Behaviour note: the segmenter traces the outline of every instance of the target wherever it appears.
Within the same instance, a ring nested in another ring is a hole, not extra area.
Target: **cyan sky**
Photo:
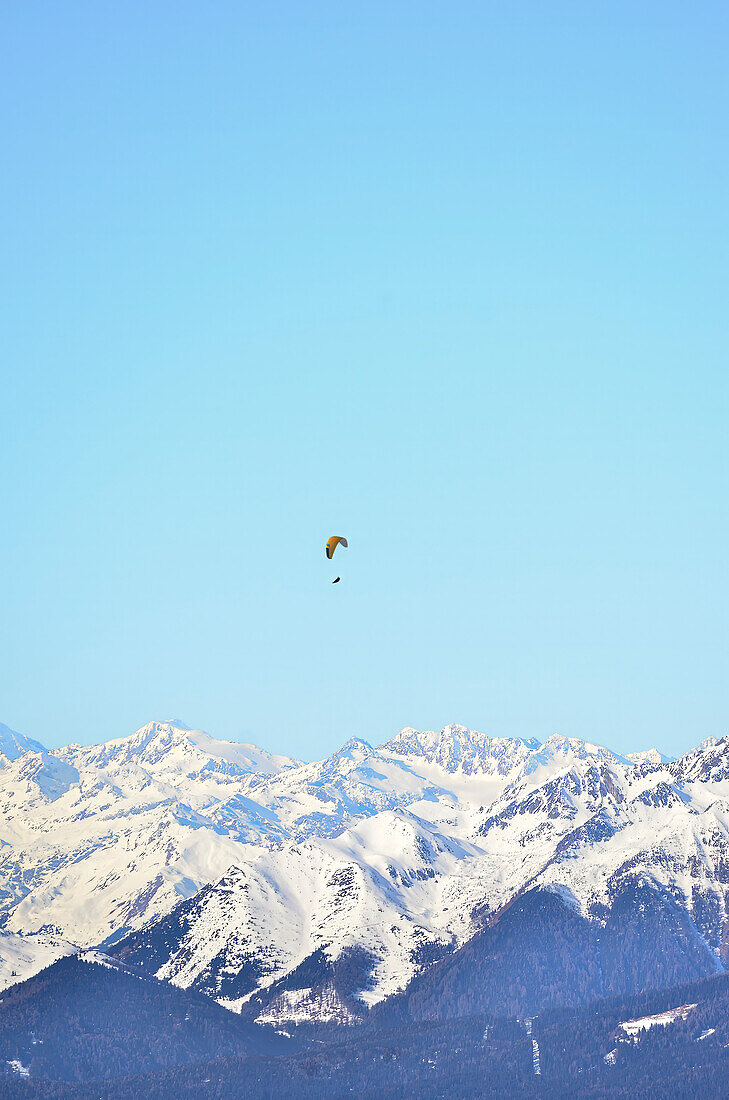
[[[729,80],[726,63],[729,11],[724,3],[402,3],[93,3],[6,4],[0,16],[2,111],[0,346],[0,720],[52,745],[121,736],[150,719],[169,717],[306,758],[324,755],[353,734],[378,742],[406,724],[430,728],[455,720],[497,734],[545,737],[554,731],[595,739],[625,752],[655,743],[671,754],[729,730],[727,537]],[[322,545],[335,532],[351,542],[337,557],[338,586]]]

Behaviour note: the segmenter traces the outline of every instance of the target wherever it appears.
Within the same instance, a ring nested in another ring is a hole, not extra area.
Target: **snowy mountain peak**
[[[271,775],[290,767],[298,766],[300,762],[289,757],[272,754],[253,745],[216,740],[202,730],[192,730],[183,725],[176,725],[169,722],[150,722],[128,736],[88,747],[70,746],[56,752],[74,764],[80,759],[86,764],[117,774],[119,769],[142,768],[158,778],[180,775],[189,776],[207,771],[221,772],[233,776],[257,773]]]
[[[627,760],[636,765],[649,764],[657,766],[671,762],[674,758],[666,755],[655,748],[648,749],[625,754]]]
[[[23,754],[22,758],[18,758],[16,775],[18,781],[23,781],[27,784],[34,784],[48,801],[54,801],[79,782],[79,772],[73,767],[44,750],[40,753],[31,751]]]
[[[668,765],[670,771],[677,777],[685,781],[721,782],[729,777],[729,734],[721,738],[709,737],[703,740],[699,747],[687,753],[676,761]]]
[[[450,756],[457,754],[460,758],[460,752],[464,746],[474,746],[484,740],[483,736],[459,724],[449,724],[440,731],[419,731],[411,727],[406,727],[380,747],[385,750],[403,755],[420,755],[430,758],[446,753]]]
[[[619,763],[625,765],[632,764],[627,758],[619,755],[604,747],[588,741],[553,733],[543,744],[540,751],[535,753],[529,768],[533,768],[546,763],[552,764],[562,759],[565,763],[578,762],[585,762],[592,763],[601,762],[611,764]]]
[[[535,737],[527,739],[522,739],[527,748],[533,749],[535,750],[540,748],[542,743]]]
[[[139,728],[133,733],[124,737],[111,740],[104,744],[111,754],[118,746],[123,752],[142,753],[152,744],[159,746],[168,746],[176,742],[181,742],[186,738],[188,731],[167,722],[152,721]]]
[[[187,740],[203,753],[209,756],[211,760],[236,766],[247,772],[273,775],[285,770],[301,766],[302,761],[284,755],[272,753],[253,744],[226,741],[215,739],[203,731],[186,731]]]
[[[44,746],[40,743],[12,730],[0,722],[0,756],[11,761],[16,759],[24,753],[29,751],[36,752],[44,752]]]
[[[466,774],[507,775],[517,767],[523,765],[540,743],[535,740],[526,742],[519,738],[492,737],[452,722],[440,731],[419,731],[407,726],[394,737],[380,746],[380,751],[408,757],[420,757],[443,768],[450,773],[461,771]]]
[[[122,738],[118,740],[132,740],[142,742],[146,742],[152,739],[159,738],[174,740],[183,739],[191,730],[185,725],[167,721],[151,721],[138,729],[126,739]]]
[[[366,740],[355,737],[351,737],[335,755],[339,758],[349,757],[351,759],[361,761],[374,754],[374,749]]]

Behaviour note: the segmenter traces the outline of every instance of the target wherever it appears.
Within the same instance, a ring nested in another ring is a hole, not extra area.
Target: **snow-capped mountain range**
[[[50,751],[0,726],[0,909],[7,948],[18,957],[20,937],[37,944],[50,937],[61,955],[69,941],[84,948],[101,945],[183,988],[193,987],[237,1011],[254,1005],[259,1021],[346,1019],[406,987],[416,974],[465,943],[529,889],[551,891],[586,918],[600,922],[628,883],[646,884],[685,909],[696,935],[721,970],[727,945],[729,864],[729,739],[710,740],[675,762],[653,749],[625,757],[580,739],[553,736],[544,741],[489,737],[454,724],[437,733],[405,729],[377,748],[355,738],[322,762],[306,763],[250,746],[217,741],[178,722],[151,723],[128,737],[90,747],[74,745]]]

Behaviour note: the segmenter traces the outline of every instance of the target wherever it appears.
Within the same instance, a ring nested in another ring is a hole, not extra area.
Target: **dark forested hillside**
[[[534,890],[525,894],[509,907],[493,925],[484,929],[458,951],[440,961],[416,978],[402,995],[392,998],[374,1010],[374,1016],[383,1020],[442,1019],[487,1011],[505,1015],[533,1015],[550,1007],[578,1007],[615,992],[628,994],[651,988],[667,987],[716,973],[717,961],[696,933],[685,910],[647,886],[631,885],[616,898],[604,927],[583,918],[553,892]]]
[[[209,999],[177,989],[132,970],[73,956],[62,959],[30,980],[4,991],[0,1005],[0,1073],[13,1073],[13,1063],[27,1071],[31,1078],[50,1078],[73,1081],[121,1077],[192,1061],[285,1049],[290,1043],[267,1028],[247,1024]]]
[[[10,1066],[0,1088],[1,1095],[36,1100],[163,1100],[203,1096],[216,1100],[238,1095],[253,1100],[282,1096],[292,1100],[356,1097],[366,1100],[409,1100],[413,1096],[459,1100],[486,1096],[523,1097],[641,1097],[652,1100],[725,1097],[729,1076],[729,976],[717,976],[658,992],[615,996],[580,1009],[550,1009],[533,1018],[505,1019],[492,1014],[474,1014],[442,1021],[410,1020],[388,1025],[374,1020],[351,1028],[298,1028],[293,1042],[264,1053],[260,1046],[270,1043],[263,1032],[258,1045],[234,1016],[205,1015],[205,1001],[180,993],[177,1003],[164,990],[131,975],[105,971],[106,984],[94,983],[94,995],[112,995],[103,1026],[75,1019],[61,1007],[79,986],[67,959],[65,970],[57,974],[64,991],[50,1000],[62,1010],[54,1018],[47,1014],[48,990],[29,982],[11,992],[12,1014],[18,1031],[33,1019],[47,1027],[53,1018],[58,1030],[46,1036],[54,1050],[69,1043],[70,1058],[83,1067],[85,1080],[41,1080],[41,1069],[53,1077],[69,1076],[52,1057],[39,1056],[28,1066],[32,1076],[23,1079]],[[621,1023],[691,1005],[666,1026],[656,1025],[631,1037]],[[154,1009],[135,994],[133,983],[162,997]],[[115,1047],[108,1025],[115,1017],[126,1022]],[[131,1006],[141,1014],[135,1027],[126,1014]],[[4,1033],[3,1059],[12,1054],[8,1034]],[[25,1004],[19,1016],[18,993]],[[33,1017],[37,997],[42,1009]]]

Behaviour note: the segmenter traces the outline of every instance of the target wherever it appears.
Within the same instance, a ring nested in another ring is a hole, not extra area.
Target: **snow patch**
[[[12,1071],[22,1077],[28,1078],[30,1075],[30,1071],[29,1067],[25,1067],[20,1060],[16,1059],[12,1060],[8,1060],[6,1064],[9,1066]]]
[[[304,988],[282,992],[269,1007],[256,1018],[256,1023],[279,1025],[286,1023],[295,1024],[314,1022],[335,1022],[341,1025],[353,1024],[357,1022],[357,1017],[347,1009],[332,987],[320,991]]]
[[[697,1003],[683,1005],[665,1012],[623,1022],[618,1025],[628,1036],[633,1037],[656,1026],[667,1026],[681,1019],[686,1019],[691,1012],[696,1008]]]

